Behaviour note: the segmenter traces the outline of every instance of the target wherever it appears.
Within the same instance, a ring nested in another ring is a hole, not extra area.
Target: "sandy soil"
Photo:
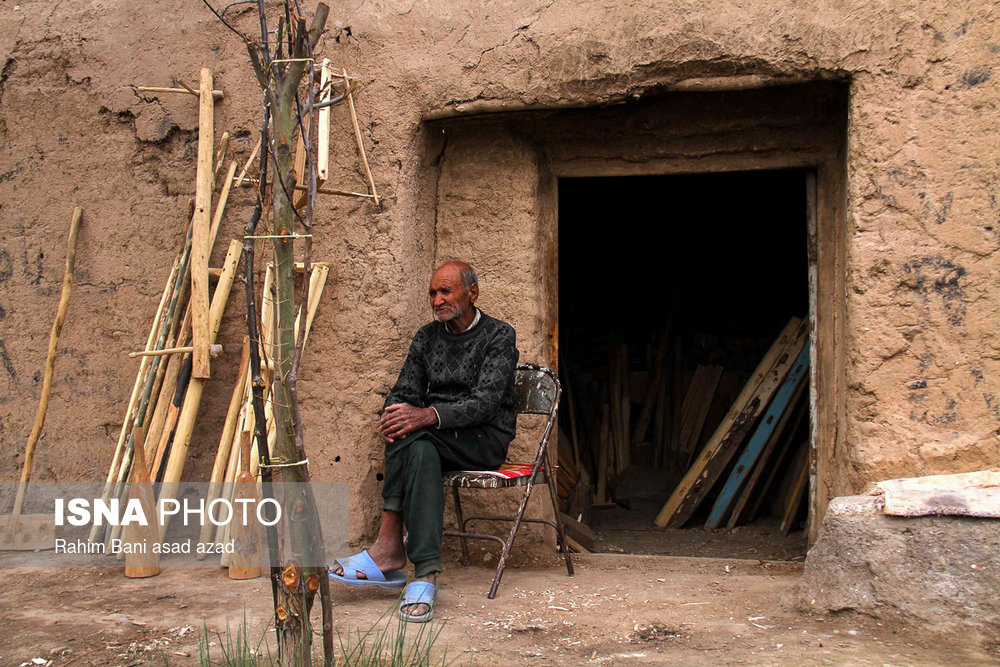
[[[450,565],[442,578],[437,613],[444,626],[437,645],[459,664],[606,665],[648,664],[825,665],[993,664],[999,656],[956,637],[940,637],[855,616],[813,617],[793,611],[781,599],[800,574],[800,564],[783,562],[594,554],[576,558],[576,576],[568,578],[560,561],[553,557],[508,570],[495,600],[486,599],[492,569]],[[0,606],[5,639],[0,648],[0,665],[19,665],[38,657],[51,661],[51,666],[76,665],[196,664],[203,623],[215,631],[236,630],[244,614],[255,622],[251,637],[261,637],[271,599],[265,579],[233,582],[219,569],[171,569],[152,579],[127,580],[120,569],[82,570],[24,569],[0,571]],[[393,594],[334,587],[335,624],[344,633],[373,625],[395,604]]]

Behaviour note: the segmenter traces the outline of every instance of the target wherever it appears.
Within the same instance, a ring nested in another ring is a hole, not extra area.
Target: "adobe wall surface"
[[[834,78],[849,81],[843,275],[835,380],[842,390],[833,409],[832,496],[859,490],[874,479],[983,468],[995,463],[1000,445],[1000,336],[997,332],[1000,136],[997,8],[989,2],[731,3],[657,2],[353,2],[331,6],[329,32],[318,51],[368,82],[358,97],[360,119],[384,209],[356,200],[323,198],[317,216],[315,257],[333,263],[299,387],[315,477],[350,481],[355,491],[352,536],[369,535],[377,519],[381,447],[372,427],[413,332],[428,318],[425,288],[434,263],[457,253],[481,268],[485,308],[518,324],[522,358],[551,363],[551,315],[536,292],[553,260],[544,236],[544,163],[530,140],[510,134],[451,144],[425,118],[520,108],[609,104],[654,93]],[[137,365],[124,353],[142,348],[163,282],[185,231],[194,184],[197,112],[192,98],[137,95],[130,85],[167,85],[176,77],[194,86],[200,66],[211,67],[227,97],[217,107],[216,134],[232,131],[231,153],[245,159],[257,138],[259,95],[241,43],[197,1],[54,3],[29,0],[0,10],[0,443],[0,479],[16,478],[38,399],[46,346],[63,270],[65,235],[74,204],[84,207],[74,290],[60,346],[53,397],[35,465],[35,479],[102,479],[106,473]],[[228,353],[217,361],[192,444],[185,476],[207,477],[237,366],[243,302],[236,290],[219,335]],[[332,186],[365,188],[345,114],[334,113]],[[250,210],[250,192],[234,194],[211,264],[218,265],[227,240],[239,235]],[[474,183],[452,157],[477,152],[486,183]],[[252,33],[254,16],[236,11],[234,22]]]

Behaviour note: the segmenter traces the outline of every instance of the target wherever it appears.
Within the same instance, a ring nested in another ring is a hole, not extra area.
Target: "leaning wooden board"
[[[790,443],[794,438],[804,417],[808,412],[808,400],[803,401],[802,396],[809,384],[804,382],[800,387],[798,395],[792,398],[791,403],[793,407],[782,416],[782,420],[772,433],[764,449],[742,489],[738,498],[731,512],[726,527],[731,530],[737,526],[752,520],[754,510],[750,509],[757,506],[768,485],[761,486],[760,482],[764,472],[768,472],[768,480],[771,480]]]
[[[790,371],[775,396],[719,494],[706,522],[705,527],[709,529],[717,528],[722,522],[729,508],[733,503],[742,484],[750,473],[776,426],[783,421],[783,416],[794,407],[793,399],[798,397],[806,377],[809,364],[809,346],[808,341],[803,347]]]
[[[688,521],[715,483],[742,442],[754,421],[783,380],[805,342],[808,331],[808,322],[792,318],[767,353],[739,395],[720,425],[704,447],[695,462],[687,472],[655,519],[655,525],[679,528]]]

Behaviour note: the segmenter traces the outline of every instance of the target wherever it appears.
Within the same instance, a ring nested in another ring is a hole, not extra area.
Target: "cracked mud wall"
[[[997,8],[990,2],[761,3],[626,2],[353,2],[331,6],[330,30],[319,51],[367,80],[358,98],[360,121],[385,210],[376,213],[368,203],[326,198],[319,202],[314,256],[333,265],[306,356],[300,392],[316,478],[352,481],[352,536],[360,541],[377,522],[381,449],[372,424],[415,330],[427,320],[426,281],[437,258],[467,249],[462,219],[434,214],[449,163],[445,140],[423,118],[511,109],[609,104],[657,93],[823,79],[849,80],[847,187],[842,230],[845,280],[834,353],[841,387],[828,428],[835,431],[833,493],[851,493],[880,478],[995,466],[1000,449],[999,208],[1000,133]],[[56,364],[56,381],[35,469],[36,479],[93,479],[105,476],[136,368],[125,352],[143,347],[156,301],[189,218],[195,171],[196,106],[185,97],[138,97],[128,86],[196,82],[199,67],[210,66],[227,97],[217,107],[216,133],[233,132],[230,153],[245,159],[257,138],[259,96],[242,45],[196,1],[25,2],[0,8],[0,443],[0,476],[16,478],[38,398],[40,378],[64,260],[65,237],[74,204],[84,208],[73,294]],[[464,216],[501,208],[505,190],[520,207],[505,229],[519,245],[504,255],[503,243],[482,255],[493,309],[519,323],[523,359],[545,357],[548,326],[543,303],[513,296],[542,282],[526,272],[548,266],[534,235],[543,208],[517,183],[495,181],[491,191],[471,191]],[[243,300],[236,290],[219,336],[228,353],[215,362],[185,471],[188,477],[207,476],[236,370]],[[331,185],[364,189],[346,118],[336,111]],[[252,197],[244,190],[233,196],[212,263],[218,265],[227,240],[240,234]],[[531,176],[543,168],[530,145],[518,137],[495,137],[490,144],[519,157],[516,174]],[[235,20],[252,31],[252,15],[239,13]]]

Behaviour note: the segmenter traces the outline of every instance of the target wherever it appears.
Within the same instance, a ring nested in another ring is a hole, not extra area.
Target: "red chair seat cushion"
[[[443,475],[443,483],[445,487],[474,488],[502,488],[524,486],[528,483],[532,470],[532,464],[518,464],[504,463],[499,470],[469,471],[456,471],[448,472]],[[540,474],[535,477],[535,483],[545,483],[545,477]]]

